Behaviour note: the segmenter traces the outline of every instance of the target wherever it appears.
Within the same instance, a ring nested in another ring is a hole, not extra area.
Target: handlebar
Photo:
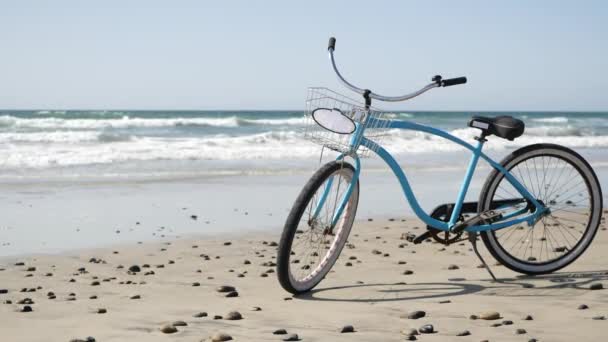
[[[335,72],[339,79],[346,87],[355,92],[365,96],[369,96],[369,98],[376,99],[381,101],[394,102],[405,101],[420,95],[431,89],[438,87],[445,87],[467,83],[467,77],[461,77],[443,80],[442,77],[438,75],[432,78],[432,82],[417,91],[407,94],[399,96],[385,96],[369,91],[371,90],[359,88],[348,82],[340,73],[336,65],[334,54],[336,39],[331,37],[328,43],[328,51],[331,64]]]

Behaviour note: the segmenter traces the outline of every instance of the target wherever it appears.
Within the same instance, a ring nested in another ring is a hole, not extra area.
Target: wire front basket
[[[351,141],[353,138],[352,130],[350,133],[344,132],[338,133],[330,128],[324,128],[315,115],[320,109],[340,114],[347,120],[343,120],[347,125],[349,120],[350,122],[361,125],[365,125],[364,136],[379,144],[388,133],[386,129],[390,120],[384,120],[380,122],[368,120],[371,118],[382,119],[386,119],[386,113],[372,107],[368,110],[365,109],[365,105],[362,101],[358,101],[337,93],[329,89],[325,88],[314,87],[308,89],[308,95],[306,103],[306,124],[304,134],[305,138],[317,144],[338,152],[348,154],[356,152],[359,157],[366,157],[370,155],[370,150],[362,145],[358,147],[358,151],[354,151],[351,147]],[[359,141],[356,141],[354,145],[358,146]]]

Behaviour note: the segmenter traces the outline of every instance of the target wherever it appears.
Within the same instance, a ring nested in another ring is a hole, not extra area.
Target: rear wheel
[[[335,161],[326,164],[315,173],[302,190],[292,208],[287,218],[278,248],[277,267],[277,274],[280,283],[285,290],[294,294],[304,293],[312,289],[324,278],[336,261],[346,242],[353,224],[359,199],[359,181],[355,185],[345,206],[333,229],[331,225],[332,219],[343,198],[346,194],[355,172],[353,166],[343,161]],[[327,195],[321,206],[317,208],[326,189]]]
[[[602,208],[602,197],[600,185],[592,168],[579,154],[562,146],[550,144],[537,144],[524,147],[514,152],[502,161],[502,165],[538,200],[550,209],[550,213],[542,218],[531,227],[521,224],[498,230],[481,233],[482,240],[492,255],[505,266],[515,271],[526,274],[541,274],[553,272],[566,266],[578,258],[592,242],[600,224]],[[499,170],[494,170],[488,178],[481,193],[479,204],[479,212],[490,210],[493,201],[508,199],[524,199]],[[512,212],[526,207],[528,203],[522,202],[498,209],[506,213]]]

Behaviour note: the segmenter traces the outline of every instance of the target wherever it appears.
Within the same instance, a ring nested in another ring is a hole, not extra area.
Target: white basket
[[[329,89],[325,88],[314,87],[308,89],[308,95],[306,103],[306,124],[304,134],[305,138],[315,143],[323,146],[335,151],[347,154],[357,152],[359,157],[366,157],[370,155],[370,151],[367,147],[360,146],[357,151],[351,151],[350,143],[353,134],[342,134],[334,132],[324,128],[318,124],[313,117],[313,112],[320,108],[340,111],[342,115],[359,124],[366,125],[364,136],[379,144],[382,142],[384,136],[388,134],[386,129],[389,124],[389,120],[386,120],[381,123],[369,123],[369,117],[373,117],[377,119],[385,119],[386,113],[372,107],[370,107],[368,116],[363,115],[366,111],[364,102],[355,100],[337,93]]]

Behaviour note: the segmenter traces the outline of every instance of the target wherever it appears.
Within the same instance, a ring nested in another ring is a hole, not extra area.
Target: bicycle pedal
[[[432,232],[429,230],[426,231],[426,232],[414,238],[414,239],[410,241],[415,244],[419,244],[423,242],[425,240],[431,237],[432,237]]]
[[[459,233],[463,232],[466,228],[479,225],[490,224],[502,218],[502,213],[493,210],[489,210],[474,216],[460,223],[455,225],[450,231],[454,233]]]

